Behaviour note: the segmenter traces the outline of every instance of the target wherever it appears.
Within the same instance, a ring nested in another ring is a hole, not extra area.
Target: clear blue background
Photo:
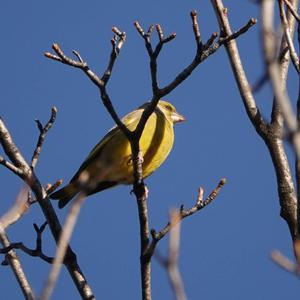
[[[151,228],[161,229],[168,220],[168,209],[184,204],[188,208],[194,204],[199,186],[203,186],[208,194],[223,176],[229,181],[213,204],[183,222],[180,258],[180,267],[189,299],[291,299],[300,293],[299,280],[278,268],[269,258],[270,251],[276,248],[292,258],[291,241],[286,223],[279,216],[279,206],[274,171],[267,149],[248,120],[234,80],[226,54],[223,48],[198,67],[193,75],[167,97],[189,121],[176,126],[176,139],[174,149],[166,162],[147,182],[150,189],[149,207]],[[142,41],[132,24],[137,19],[146,30],[150,24],[160,23],[166,34],[177,32],[177,39],[165,46],[159,59],[159,80],[162,86],[168,82],[193,59],[195,47],[189,14],[192,9],[199,11],[199,22],[204,40],[219,28],[209,1],[86,1],[53,1],[49,2],[41,1],[3,1],[0,12],[1,54],[0,90],[1,114],[25,158],[30,160],[38,135],[34,119],[38,118],[44,123],[48,120],[53,104],[58,108],[57,121],[47,136],[36,171],[43,184],[55,182],[59,178],[68,181],[91,149],[113,124],[99,99],[99,92],[83,73],[45,58],[42,52],[50,50],[52,42],[58,42],[66,53],[71,55],[71,49],[78,50],[94,71],[101,75],[108,62],[112,25],[127,33],[127,40],[117,61],[108,89],[117,110],[122,116],[152,97],[148,58]],[[138,214],[134,197],[129,194],[131,187],[120,186],[89,198],[82,209],[71,243],[78,256],[79,263],[98,299],[140,299]],[[237,40],[250,82],[255,82],[263,73],[258,25]],[[38,205],[34,205],[20,221],[7,230],[12,241],[22,241],[33,248],[36,239],[32,223],[43,224],[44,218]],[[4,213],[12,204],[23,183],[2,166],[0,170],[0,214]],[[36,258],[19,253],[26,273],[35,292],[39,294],[47,277],[50,266]],[[250,1],[227,1],[232,27],[236,29],[245,24],[250,17],[260,18],[258,7]],[[153,299],[173,299],[165,270],[153,259]],[[10,269],[1,266],[0,273],[1,298],[20,299],[22,295]],[[79,299],[78,294],[67,272],[63,269],[52,299]],[[268,119],[272,99],[269,86],[265,86],[257,95],[257,102]],[[53,256],[55,248],[52,238],[48,231],[44,236],[45,253]],[[167,238],[158,245],[159,254],[166,255],[167,243]],[[295,97],[298,83],[292,79],[290,86],[290,94]],[[67,210],[57,210],[62,222]]]

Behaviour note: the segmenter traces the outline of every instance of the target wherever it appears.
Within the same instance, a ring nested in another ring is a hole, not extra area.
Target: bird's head
[[[181,115],[177,112],[175,107],[170,103],[166,101],[162,100],[160,100],[157,107],[163,112],[166,117],[174,123],[181,122],[186,120],[185,117]]]

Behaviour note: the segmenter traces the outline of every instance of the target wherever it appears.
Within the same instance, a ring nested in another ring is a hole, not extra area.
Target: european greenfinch
[[[87,193],[90,195],[119,184],[133,184],[133,168],[130,143],[122,131],[115,125],[93,149],[69,183],[69,184],[49,196],[53,199],[59,199],[59,208],[63,208],[80,190],[78,179],[84,171],[88,176],[88,181],[93,184],[94,188]],[[177,112],[174,106],[168,102],[160,100],[156,108],[147,121],[140,139],[140,147],[143,157],[143,162],[142,166],[143,172],[143,179],[152,174],[165,160],[173,147],[174,137],[173,125],[178,122],[184,121],[186,119]],[[133,131],[136,127],[141,117],[144,110],[150,103],[149,102],[144,104],[134,111],[122,118],[122,121],[129,130]]]

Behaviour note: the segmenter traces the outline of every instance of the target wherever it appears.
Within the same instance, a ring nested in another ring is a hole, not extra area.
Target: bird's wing
[[[110,140],[116,135],[120,133],[120,130],[118,126],[114,126],[92,150],[89,154],[85,161],[82,164],[76,173],[73,177],[70,182],[73,182],[77,180],[80,175],[90,164],[94,162],[96,158],[100,155],[102,151]],[[144,109],[139,109],[127,114],[124,118],[123,116],[122,121],[126,126],[131,131],[135,129],[141,117],[143,110]]]

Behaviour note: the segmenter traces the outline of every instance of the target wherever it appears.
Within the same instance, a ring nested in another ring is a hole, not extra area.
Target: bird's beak
[[[171,116],[173,123],[175,123],[182,122],[186,120],[185,117],[176,112],[174,112],[174,114],[173,112]]]

